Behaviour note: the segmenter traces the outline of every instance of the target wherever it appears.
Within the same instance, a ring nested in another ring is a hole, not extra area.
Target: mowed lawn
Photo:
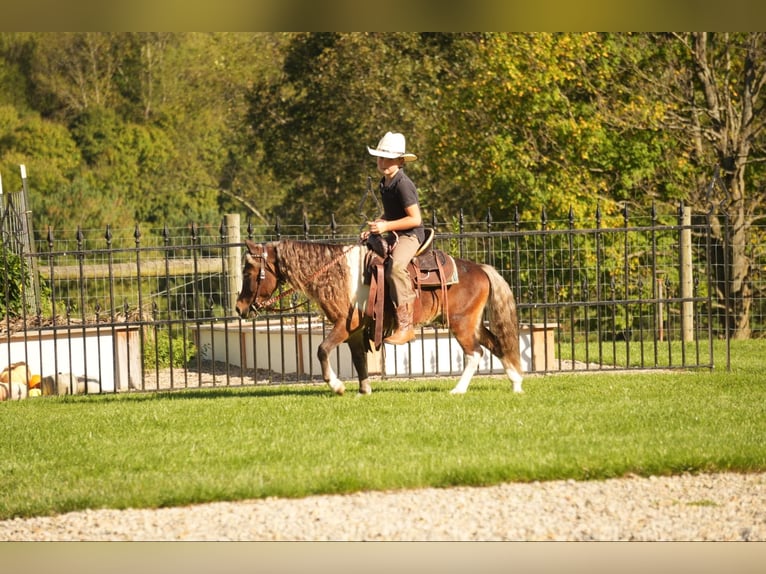
[[[53,514],[87,508],[159,507],[272,496],[299,497],[311,494],[458,485],[488,485],[502,482],[562,479],[590,480],[628,475],[655,475],[707,471],[766,471],[766,345],[764,341],[732,342],[732,370],[726,372],[723,342],[715,347],[717,367],[713,371],[563,374],[526,377],[522,396],[512,393],[509,381],[501,377],[475,378],[466,396],[449,395],[454,379],[374,381],[372,396],[357,397],[354,381],[347,381],[347,395],[337,398],[324,385],[283,385],[98,396],[50,397],[0,403],[0,518]]]

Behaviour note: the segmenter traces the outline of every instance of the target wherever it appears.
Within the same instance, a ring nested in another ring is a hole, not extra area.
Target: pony
[[[280,297],[273,294],[285,283],[294,291],[301,292],[318,305],[332,326],[317,351],[323,379],[337,395],[345,393],[345,386],[335,373],[329,361],[330,354],[340,343],[347,342],[359,382],[359,394],[367,395],[372,392],[368,373],[367,352],[370,347],[371,318],[367,312],[370,285],[365,280],[367,247],[364,243],[344,244],[316,241],[282,240],[258,244],[248,239],[245,246],[242,288],[236,302],[236,311],[241,318],[248,318],[251,314],[274,304]],[[516,305],[510,286],[493,267],[463,259],[454,258],[457,280],[444,288],[417,287],[418,297],[414,305],[413,325],[420,325],[442,318],[466,355],[465,367],[451,394],[465,394],[483,355],[483,346],[499,359],[517,394],[523,392]],[[485,310],[489,324],[484,321]]]

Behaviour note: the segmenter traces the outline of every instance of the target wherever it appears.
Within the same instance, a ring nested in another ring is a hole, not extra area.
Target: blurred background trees
[[[193,221],[218,224],[222,213],[236,212],[259,224],[310,221],[359,225],[362,220],[356,210],[369,177],[377,179],[374,160],[365,152],[388,130],[405,133],[409,149],[421,158],[406,168],[419,188],[425,215],[443,222],[461,212],[476,222],[490,212],[495,221],[539,217],[544,208],[550,220],[591,217],[595,212],[619,222],[623,209],[647,210],[654,204],[676,205],[681,199],[702,215],[716,211],[714,223],[721,234],[720,212],[732,222],[731,288],[748,302],[750,251],[762,243],[753,226],[764,216],[764,138],[763,89],[766,67],[763,33],[158,33],[4,33],[0,34],[0,171],[6,191],[19,189],[18,164],[26,164],[36,232],[71,233],[77,228],[130,230],[134,225],[184,227]],[[746,335],[748,309],[742,307],[732,328]],[[721,186],[708,185],[719,168]]]
[[[92,33],[3,33],[0,37],[0,167],[9,187],[20,162],[28,165],[35,219],[61,229],[133,223],[183,225],[192,220],[215,220],[222,211],[241,211],[258,220],[328,220],[333,212],[340,221],[358,223],[356,208],[369,176],[377,178],[374,161],[365,152],[388,130],[401,131],[420,160],[407,168],[420,188],[425,208],[446,218],[462,209],[469,218],[483,218],[489,208],[497,219],[511,218],[516,210],[534,217],[544,206],[552,218],[573,209],[578,216],[594,213],[597,204],[608,215],[623,206],[682,200],[700,205],[708,200],[705,189],[716,165],[720,167],[733,202],[745,201],[749,218],[762,210],[763,162],[762,93],[764,63],[762,34],[252,33]]]

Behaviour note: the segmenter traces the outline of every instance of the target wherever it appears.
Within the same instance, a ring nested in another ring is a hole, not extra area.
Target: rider
[[[422,222],[417,189],[403,169],[405,163],[417,160],[417,156],[406,152],[404,134],[387,132],[381,139],[375,149],[367,148],[370,154],[377,157],[377,169],[383,176],[379,183],[384,213],[376,220],[367,222],[369,230],[362,233],[362,238],[366,239],[369,234],[382,234],[395,231],[397,237],[391,254],[392,264],[386,267],[386,283],[391,292],[391,297],[396,309],[397,323],[397,331],[384,340],[391,344],[404,344],[415,338],[413,327],[413,303],[416,296],[407,269],[408,264],[425,238],[425,231]]]

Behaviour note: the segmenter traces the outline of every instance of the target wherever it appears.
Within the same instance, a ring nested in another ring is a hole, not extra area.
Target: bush
[[[6,249],[4,244],[0,251],[0,272],[2,275],[4,288],[0,302],[0,316],[17,316],[22,312],[24,290],[29,287],[28,277],[25,278],[21,260],[15,253]]]
[[[145,368],[186,367],[184,360],[189,361],[196,355],[196,349],[193,342],[179,335],[170,335],[168,330],[155,327],[147,327],[145,331],[143,352]],[[172,350],[172,361],[171,358],[171,348]]]

